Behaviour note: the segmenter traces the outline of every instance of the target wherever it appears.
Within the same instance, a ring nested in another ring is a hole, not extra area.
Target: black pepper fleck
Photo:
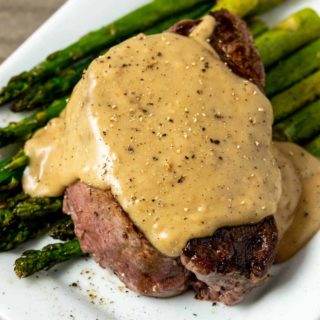
[[[130,153],[134,153],[134,148],[132,146],[128,146],[127,151]]]
[[[220,114],[214,114],[214,117],[217,119],[223,119],[224,117]]]
[[[219,145],[220,144],[220,140],[216,139],[214,139],[210,138],[210,142],[214,144]]]
[[[186,177],[182,176],[176,181],[179,183],[183,183],[185,179],[185,178]]]

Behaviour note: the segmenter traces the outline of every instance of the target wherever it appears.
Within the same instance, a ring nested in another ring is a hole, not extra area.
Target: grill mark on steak
[[[64,212],[70,214],[75,224],[75,231],[84,252],[90,253],[101,266],[113,270],[128,288],[143,295],[158,297],[168,297],[180,294],[192,286],[196,293],[196,297],[200,299],[222,302],[229,305],[240,302],[252,289],[265,281],[269,270],[273,262],[277,245],[277,230],[274,218],[270,216],[257,224],[234,227],[222,228],[216,231],[211,237],[190,240],[184,249],[181,258],[166,257],[156,250],[132,222],[112,195],[109,190],[103,191],[88,186],[80,181],[67,188],[64,200]],[[242,20],[225,10],[212,13],[216,20],[216,27],[210,41],[211,45],[228,65],[233,72],[255,83],[262,89],[264,85],[265,77],[264,70],[257,51],[254,47],[252,37],[245,24]],[[186,36],[199,24],[200,20],[194,21],[188,20],[175,25],[168,30]]]

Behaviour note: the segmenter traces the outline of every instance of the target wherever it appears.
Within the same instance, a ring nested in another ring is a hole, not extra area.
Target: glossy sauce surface
[[[134,222],[156,248],[168,256],[178,256],[188,240],[197,237],[210,236],[219,227],[259,222],[263,218],[276,212],[281,193],[281,174],[271,150],[272,109],[269,102],[256,86],[232,73],[208,44],[207,39],[214,29],[214,18],[206,17],[189,38],[169,33],[150,36],[138,35],[111,49],[92,63],[75,89],[64,113],[35,134],[26,144],[25,151],[31,160],[24,174],[23,186],[25,191],[33,196],[60,196],[66,187],[79,179],[88,184],[101,189],[111,188],[116,199]]]

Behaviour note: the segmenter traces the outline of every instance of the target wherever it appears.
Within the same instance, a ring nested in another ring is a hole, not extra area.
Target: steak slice
[[[181,256],[181,260],[185,267],[194,273],[199,281],[193,282],[193,287],[196,292],[196,297],[200,299],[215,301],[221,301],[229,306],[238,303],[256,286],[262,284],[268,275],[268,271],[273,263],[275,257],[278,241],[278,236],[274,216],[269,216],[257,224],[234,227],[227,227],[218,229],[211,237],[190,240],[184,249]]]
[[[196,292],[196,298],[214,301],[220,301],[226,304],[234,304],[239,302],[256,286],[264,282],[275,257],[277,242],[277,230],[274,218],[270,216],[257,224],[234,227],[221,228],[210,237],[190,240],[184,249],[180,258],[166,257],[156,250],[132,222],[112,195],[109,190],[103,191],[88,186],[81,182],[77,182],[67,188],[64,201],[64,211],[70,214],[75,224],[75,232],[80,241],[82,250],[91,254],[101,266],[110,268],[130,289],[143,295],[158,297],[168,297],[180,294],[192,286]],[[225,10],[213,13],[216,20],[216,27],[210,39],[211,44],[220,56],[222,60],[226,62],[232,71],[245,78],[252,81],[262,89],[264,85],[265,77],[264,70],[258,54],[254,47],[252,37],[245,24],[242,20]],[[195,21],[187,20],[173,26],[169,31],[188,36],[200,20]]]
[[[155,249],[138,229],[134,225],[127,215],[122,209],[109,190],[104,191],[90,187],[84,183],[78,182],[69,186],[65,194],[64,203],[64,211],[70,214],[75,224],[75,232],[80,242],[82,250],[93,255],[94,259],[104,268],[110,268],[121,280],[130,289],[140,294],[149,296],[160,297],[168,297],[180,294],[189,288],[189,284],[190,272],[182,266],[179,258],[172,258],[165,256]]]

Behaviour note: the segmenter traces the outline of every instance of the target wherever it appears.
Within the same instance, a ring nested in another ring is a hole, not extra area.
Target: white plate
[[[255,290],[245,302],[236,307],[226,307],[222,305],[212,306],[211,303],[194,300],[191,292],[178,297],[164,300],[140,297],[126,290],[116,277],[109,272],[100,268],[91,260],[79,260],[64,264],[55,269],[24,280],[18,280],[13,271],[13,263],[20,253],[27,248],[41,247],[50,240],[35,241],[12,252],[0,254],[0,320],[36,320],[83,319],[150,320],[170,319],[180,320],[184,319],[255,320],[320,320],[320,254],[320,235],[318,234],[303,251],[286,264],[273,268],[271,281],[267,285]],[[70,0],[37,31],[8,59],[0,66],[0,86],[4,85],[11,76],[34,65],[51,52],[65,46],[87,32],[97,28],[147,2],[143,0]],[[300,8],[310,6],[320,11],[320,0],[294,0],[265,16],[271,25]],[[9,112],[2,110],[0,126],[14,118]],[[71,283],[78,283],[73,287]]]

